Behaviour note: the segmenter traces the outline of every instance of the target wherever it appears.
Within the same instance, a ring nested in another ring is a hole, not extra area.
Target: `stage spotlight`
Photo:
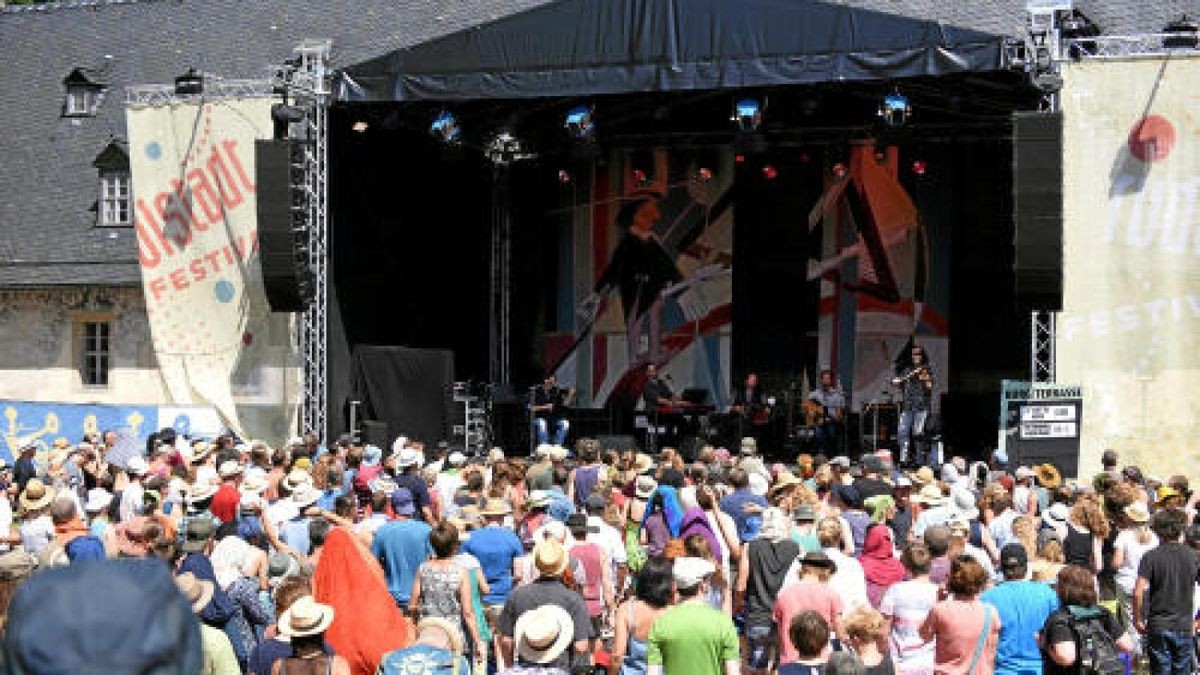
[[[701,167],[697,169],[696,175],[697,179],[703,182],[707,182],[713,179],[713,170],[707,167]]]
[[[273,122],[274,138],[278,140],[286,139],[290,137],[290,128],[292,124],[301,122],[305,119],[306,113],[305,109],[297,106],[290,105],[286,103],[274,103],[271,108],[271,117]]]
[[[644,185],[649,182],[647,174],[643,169],[638,168],[633,170],[633,177],[635,182],[640,185]]]
[[[778,174],[778,170],[772,165],[768,164],[762,167],[761,171],[764,179],[771,181],[777,178]]]
[[[838,162],[832,166],[832,173],[838,178],[844,178],[848,172],[848,168],[846,164],[842,162]]]
[[[763,116],[763,112],[765,107],[758,99],[752,98],[746,98],[736,102],[731,119],[741,131],[748,132],[757,131],[762,124]]]
[[[447,144],[453,144],[458,142],[461,134],[461,130],[457,120],[453,114],[448,111],[444,110],[435,118],[430,127],[430,132],[434,137]]]
[[[199,73],[196,69],[189,67],[186,73],[175,78],[175,95],[198,95],[203,93],[203,75]]]
[[[735,163],[740,164],[745,163],[746,159],[746,155],[740,153],[735,155],[734,159]]]
[[[918,176],[923,176],[927,173],[928,167],[927,162],[922,159],[917,159],[912,162],[911,169],[914,174]]]
[[[366,121],[359,120],[354,123],[351,128],[354,132],[361,133],[365,132],[368,129],[369,125]]]
[[[568,111],[564,125],[571,136],[578,140],[585,140],[591,137],[595,130],[593,119],[593,112],[592,107],[581,105],[575,107]]]
[[[1170,22],[1164,28],[1162,32],[1170,36],[1163,38],[1163,47],[1171,49],[1195,49],[1200,43],[1200,25],[1185,14],[1178,19]]]
[[[912,111],[911,106],[907,98],[896,89],[883,98],[878,111],[878,115],[887,126],[895,128],[904,126],[908,120]]]
[[[565,169],[560,169],[558,172],[558,179],[560,183],[567,184],[571,182],[572,178],[570,172]]]

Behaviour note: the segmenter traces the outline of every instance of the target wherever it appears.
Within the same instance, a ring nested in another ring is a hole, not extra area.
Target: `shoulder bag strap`
[[[985,613],[985,617],[982,631],[975,647],[970,664],[966,671],[967,675],[973,674],[980,658],[988,636],[990,632],[990,627],[993,610],[990,605],[983,603]]]

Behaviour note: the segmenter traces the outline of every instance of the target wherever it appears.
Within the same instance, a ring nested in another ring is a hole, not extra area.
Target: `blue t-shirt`
[[[397,487],[403,487],[408,489],[412,494],[415,511],[413,518],[424,521],[425,516],[422,510],[424,507],[431,506],[432,502],[426,481],[419,475],[415,473],[403,473],[396,476],[395,481]]]
[[[489,587],[489,593],[482,598],[483,604],[504,604],[513,586],[512,561],[525,553],[519,538],[511,531],[495,525],[482,528],[472,533],[463,546],[463,550],[478,559]]]
[[[1007,581],[983,593],[980,600],[995,607],[1001,620],[1001,625],[995,663],[995,673],[1011,675],[1042,672],[1042,658],[1036,638],[1038,631],[1042,630],[1047,618],[1059,607],[1059,601],[1056,594],[1048,584],[1031,581]]]
[[[388,522],[379,527],[374,536],[372,547],[372,553],[380,562],[384,570],[388,589],[398,605],[407,606],[411,596],[414,578],[420,565],[432,556],[432,548],[429,541],[431,527],[422,521],[409,519]]]
[[[311,554],[310,547],[309,527],[311,519],[304,516],[298,516],[282,524],[279,530],[278,536],[284,543],[305,555]]]
[[[720,503],[720,508],[733,518],[740,540],[744,543],[755,538],[761,525],[761,512],[755,513],[748,513],[744,511],[744,507],[749,504],[756,504],[764,509],[768,507],[768,503],[763,497],[753,494],[749,489],[741,489],[723,498]]]

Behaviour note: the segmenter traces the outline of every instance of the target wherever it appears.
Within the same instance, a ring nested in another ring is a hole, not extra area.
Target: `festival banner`
[[[1119,452],[1122,464],[1135,464],[1163,478],[1173,474],[1198,475],[1200,468],[1195,427],[1200,412],[1200,298],[1200,182],[1200,121],[1194,113],[1200,106],[1200,58],[1174,55],[1156,59],[1086,61],[1064,64],[1064,307],[1057,324],[1057,380],[1083,384],[1086,414],[1082,428],[1080,472],[1085,479],[1100,469],[1099,454],[1108,447]]]
[[[212,406],[224,425],[241,436],[280,442],[291,432],[298,398],[296,358],[290,315],[270,313],[264,293],[258,253],[254,141],[271,135],[270,97],[170,103],[166,105],[130,106],[127,112],[139,258],[151,334],[158,365],[173,404]]]

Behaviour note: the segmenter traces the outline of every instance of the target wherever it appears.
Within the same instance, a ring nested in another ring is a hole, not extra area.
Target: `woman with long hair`
[[[337,653],[348,661],[352,672],[358,675],[373,675],[383,655],[395,649],[408,646],[413,640],[414,632],[412,624],[404,618],[387,589],[383,570],[362,541],[341,527],[329,531],[321,558],[315,569],[312,580],[315,599],[332,607],[337,615],[324,637]]]
[[[1055,589],[1062,606],[1048,617],[1042,630],[1043,660],[1043,671],[1048,675],[1062,675],[1081,672],[1079,663],[1081,654],[1077,624],[1083,621],[1096,621],[1112,639],[1118,650],[1129,653],[1133,646],[1132,640],[1108,610],[1098,604],[1098,595],[1095,575],[1085,567],[1067,564],[1059,573]]]
[[[614,618],[615,628],[611,660],[613,664],[619,664],[619,675],[642,675],[647,670],[647,641],[653,622],[671,606],[673,597],[672,561],[659,557],[654,557],[647,560],[638,573],[636,580],[634,596],[620,605]]]
[[[709,591],[705,601],[713,608],[729,616],[733,616],[733,597],[727,573],[713,553],[709,540],[701,535],[697,534],[690,534],[683,539],[686,556],[705,559],[714,564],[716,570],[710,577]]]
[[[1091,498],[1083,496],[1072,506],[1066,526],[1066,534],[1062,544],[1066,564],[1083,566],[1095,573],[1102,569],[1102,543],[1109,533],[1109,523],[1099,505]]]
[[[935,640],[935,672],[948,673],[969,673],[973,675],[989,675],[993,672],[999,636],[1000,618],[995,608],[980,601],[979,596],[988,583],[989,575],[980,562],[970,555],[959,555],[953,559],[946,586],[950,596],[934,605],[919,630],[921,637],[926,641]]]
[[[1144,503],[1135,500],[1125,507],[1123,511],[1124,526],[1116,537],[1111,563],[1115,571],[1114,579],[1116,588],[1116,593],[1120,608],[1120,619],[1127,634],[1131,637],[1135,651],[1140,652],[1140,642],[1138,633],[1134,628],[1132,617],[1132,601],[1133,589],[1137,579],[1140,562],[1146,552],[1158,546],[1158,538],[1149,526],[1150,513]]]

